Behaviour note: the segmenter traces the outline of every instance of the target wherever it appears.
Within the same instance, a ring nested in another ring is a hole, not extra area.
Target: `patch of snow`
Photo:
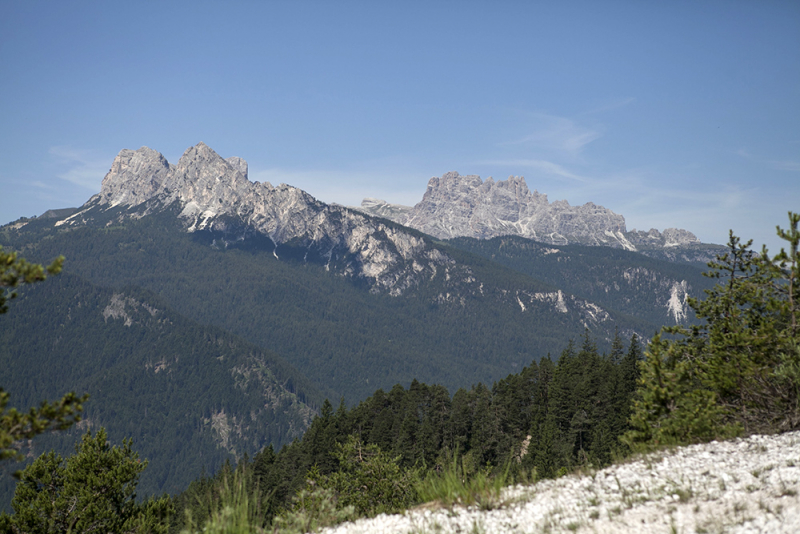
[[[59,226],[68,222],[91,209],[91,205],[90,207],[84,210],[79,211],[72,215],[62,220],[56,222],[54,226]]]

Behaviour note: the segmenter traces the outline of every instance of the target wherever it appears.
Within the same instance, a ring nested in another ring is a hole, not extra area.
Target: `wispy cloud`
[[[509,167],[516,169],[523,170],[529,169],[538,171],[548,175],[565,178],[586,184],[591,183],[593,180],[570,171],[562,165],[547,160],[535,159],[510,159],[506,160],[489,160],[477,161],[476,164]]]
[[[800,172],[800,162],[798,161],[784,160],[786,161],[770,161],[769,163],[771,168],[778,170],[788,171],[793,172]]]
[[[582,116],[602,113],[608,111],[624,107],[632,103],[636,100],[633,96],[625,98],[614,100],[607,103],[598,107],[594,108],[580,114]]]
[[[595,129],[586,127],[569,118],[539,113],[526,113],[533,123],[531,132],[517,139],[500,143],[501,146],[525,146],[575,155],[581,151],[583,147],[600,137],[601,133]]]
[[[49,149],[49,154],[58,159],[60,164],[67,168],[66,172],[59,173],[57,177],[93,191],[99,190],[102,179],[109,169],[110,158],[104,157],[98,157],[93,151],[76,149],[68,146],[54,146]]]
[[[737,155],[743,158],[760,163],[769,168],[775,170],[794,172],[800,172],[800,161],[792,160],[772,160],[757,156],[753,154],[745,148],[741,148],[736,151]]]

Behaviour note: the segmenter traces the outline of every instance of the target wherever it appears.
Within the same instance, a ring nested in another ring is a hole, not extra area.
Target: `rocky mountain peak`
[[[100,195],[103,203],[113,205],[137,205],[149,199],[160,190],[172,168],[162,154],[148,147],[144,146],[135,151],[127,149],[121,150],[114,160],[110,170],[102,181]]]
[[[240,240],[255,233],[266,236],[276,245],[275,256],[280,254],[279,246],[291,241],[293,248],[307,248],[306,256],[322,258],[344,275],[367,278],[374,289],[396,295],[437,273],[437,266],[450,265],[452,260],[418,236],[340,206],[323,204],[304,191],[285,184],[273,187],[270,183],[249,182],[247,161],[239,157],[223,158],[203,142],[185,150],[177,165],[172,165],[159,153],[145,146],[137,151],[121,150],[103,181],[101,191],[75,213],[55,225],[87,224],[98,208],[103,212],[117,206],[128,208],[117,217],[140,217],[176,204],[180,210],[180,216],[189,232],[208,231],[218,234],[224,246],[227,240]]]
[[[601,245],[636,250],[658,257],[667,249],[682,250],[701,243],[691,232],[671,227],[662,233],[654,229],[648,232],[626,231],[625,217],[590,201],[581,206],[571,206],[567,200],[548,201],[547,195],[529,189],[523,176],[511,176],[506,180],[496,181],[490,177],[483,181],[476,175],[463,176],[456,172],[448,172],[439,177],[431,178],[421,201],[412,208],[392,204],[376,199],[365,199],[359,209],[367,213],[387,218],[442,239],[469,237],[484,239],[506,235],[516,235],[549,244],[570,244]],[[712,258],[712,253],[695,251],[688,258],[683,254],[667,254],[668,258],[704,262]]]
[[[184,202],[192,202],[216,211],[222,205],[229,206],[247,193],[252,184],[240,170],[241,164],[233,165],[224,159],[208,146],[202,142],[186,150],[180,159],[173,173],[166,180],[164,188],[170,196],[170,200],[178,199]]]
[[[361,207],[356,209],[373,215],[391,220],[405,220],[407,214],[412,208],[408,206],[396,204],[390,204],[384,200],[372,198],[366,198],[362,200]]]
[[[666,228],[663,233],[653,228],[646,232],[642,231],[637,231],[635,228],[627,234],[627,238],[636,246],[645,247],[652,246],[664,248],[671,248],[697,244],[701,244],[700,240],[691,232],[683,229],[673,228]]]
[[[142,147],[135,151],[124,149],[120,151],[102,182],[99,197],[100,204],[135,206],[156,197],[163,198],[167,203],[178,200],[206,205],[213,204],[212,199],[216,198],[218,204],[230,201],[249,187],[250,183],[247,178],[247,162],[241,158],[235,157],[225,160],[209,147],[201,142],[185,151],[177,165],[171,165],[162,154],[148,147]]]
[[[231,157],[224,160],[227,162],[233,167],[241,173],[244,177],[249,179],[248,176],[248,165],[246,161],[242,158],[238,157]]]
[[[431,178],[422,200],[408,212],[402,223],[440,238],[468,237],[487,238],[503,235],[518,235],[556,244],[564,244],[572,242],[587,242],[591,244],[607,244],[609,240],[621,242],[617,234],[626,231],[624,218],[602,207],[589,203],[583,206],[572,207],[566,201],[548,202],[546,195],[530,191],[523,176],[510,176],[506,181],[494,181],[491,177],[484,181],[475,175],[462,176],[455,172],[448,172],[440,178]]]

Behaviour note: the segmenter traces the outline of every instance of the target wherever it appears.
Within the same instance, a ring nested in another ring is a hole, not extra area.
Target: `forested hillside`
[[[68,258],[64,268],[105,287],[134,286],[152,291],[178,312],[199,323],[219,326],[283,357],[321,388],[328,388],[351,404],[365,398],[379,387],[388,388],[397,383],[408,384],[415,378],[454,390],[473,383],[492,382],[562,348],[564,339],[579,337],[588,326],[603,347],[608,347],[616,328],[628,338],[633,332],[649,337],[658,329],[655,324],[560,294],[554,287],[485,259],[453,248],[442,249],[467,271],[457,277],[441,271],[399,297],[370,291],[356,279],[346,278],[329,267],[324,258],[314,261],[307,249],[275,244],[260,234],[186,233],[171,210],[121,222],[112,208],[91,226],[64,229],[39,220],[16,230],[6,226],[0,233],[1,240],[34,260],[62,253]]]
[[[227,481],[237,478],[249,487],[250,503],[264,496],[264,508],[246,519],[255,527],[271,523],[279,529],[327,525],[352,517],[403,510],[415,502],[437,499],[445,506],[475,504],[485,510],[496,504],[481,497],[499,486],[484,483],[489,472],[500,485],[515,481],[558,476],[580,467],[596,468],[632,452],[710,441],[743,434],[783,432],[799,428],[800,350],[797,343],[800,326],[800,214],[789,213],[790,229],[777,231],[790,244],[773,256],[764,247],[758,255],[731,233],[728,250],[709,265],[708,276],[718,282],[702,299],[689,299],[689,305],[703,323],[689,327],[666,327],[652,342],[643,356],[634,337],[627,350],[616,337],[609,355],[600,355],[587,333],[578,351],[571,341],[554,366],[548,357],[493,385],[491,390],[480,384],[449,397],[444,389],[414,382],[408,390],[397,386],[387,394],[380,390],[350,411],[343,404],[335,413],[328,403],[304,437],[276,454],[269,448],[231,472],[197,481],[175,502],[215,525],[221,524],[217,506],[209,496],[223,496]],[[763,495],[797,498],[797,478],[767,481]],[[794,513],[784,523],[781,504],[774,511],[760,501],[758,515],[784,526],[792,524]],[[616,478],[616,484],[628,508],[642,481],[632,481],[632,493]],[[706,453],[707,461],[692,466],[692,477],[706,477],[714,457]],[[693,497],[692,487],[668,489],[672,499],[686,502]],[[777,461],[793,469],[797,460],[787,447]],[[750,473],[757,484],[746,486],[748,494],[761,489],[761,469]],[[718,486],[724,491],[727,483],[723,476]],[[736,504],[734,515],[747,508]],[[750,515],[733,523],[749,523]],[[541,509],[532,518],[542,522]],[[601,517],[595,510],[588,518]]]
[[[692,322],[694,318],[686,301],[687,296],[698,296],[714,285],[713,280],[701,275],[705,269],[692,265],[654,259],[638,253],[607,247],[592,247],[576,245],[552,245],[539,243],[519,236],[506,236],[483,240],[468,238],[458,238],[447,241],[453,246],[477,254],[578,296],[599,304],[607,309],[622,310],[658,325],[685,324]]]
[[[278,451],[271,446],[237,467],[251,484],[247,491],[260,496],[264,522],[269,523],[275,513],[292,507],[292,497],[306,485],[310,470],[322,480],[337,472],[376,472],[376,461],[395,463],[398,469],[389,484],[399,484],[405,471],[422,469],[422,474],[445,472],[454,460],[465,477],[470,478],[481,472],[528,480],[540,477],[552,477],[581,465],[598,467],[608,464],[621,447],[617,438],[628,429],[629,407],[638,376],[636,368],[642,349],[635,337],[627,346],[617,337],[609,354],[600,354],[590,337],[584,336],[579,348],[569,343],[555,363],[549,358],[528,364],[521,372],[508,376],[489,387],[483,384],[457,390],[452,396],[445,387],[415,381],[407,388],[397,385],[387,392],[380,390],[351,409],[341,404],[336,410],[327,402],[303,438]],[[229,469],[212,478],[197,479],[175,502],[178,509],[188,507],[195,519],[201,522],[209,513],[208,492],[219,492],[230,473]],[[346,444],[349,438],[365,451],[363,459],[337,459],[337,444]],[[184,524],[184,517],[176,517],[175,532]],[[338,494],[340,502],[351,497]],[[372,492],[371,486],[358,491]],[[377,497],[372,507],[381,505]]]
[[[24,452],[32,458],[51,448],[67,454],[82,431],[106,427],[111,440],[119,444],[124,438],[133,438],[137,451],[151,463],[141,479],[141,491],[145,494],[179,491],[203,472],[213,472],[223,463],[271,444],[278,447],[302,435],[324,400],[323,394],[285,360],[218,328],[198,325],[165,306],[157,297],[141,289],[102,289],[72,274],[64,273],[42,284],[22,289],[13,303],[13,312],[3,316],[0,338],[0,384],[9,393],[15,406],[36,406],[42,400],[61,396],[70,391],[90,394],[90,400],[84,404],[83,421],[72,431],[39,437]],[[4,475],[3,505],[8,503],[14,480]],[[19,467],[5,464],[4,471],[11,472]]]

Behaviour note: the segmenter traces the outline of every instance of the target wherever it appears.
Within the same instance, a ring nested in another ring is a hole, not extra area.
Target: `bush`
[[[332,490],[340,507],[352,506],[359,516],[372,516],[382,513],[391,513],[406,509],[417,502],[415,484],[418,479],[418,472],[414,469],[401,469],[399,465],[400,457],[392,458],[375,444],[365,445],[354,436],[349,436],[345,443],[337,445],[334,455],[340,464],[338,470],[326,476],[312,474],[310,482],[318,484],[320,488]]]

